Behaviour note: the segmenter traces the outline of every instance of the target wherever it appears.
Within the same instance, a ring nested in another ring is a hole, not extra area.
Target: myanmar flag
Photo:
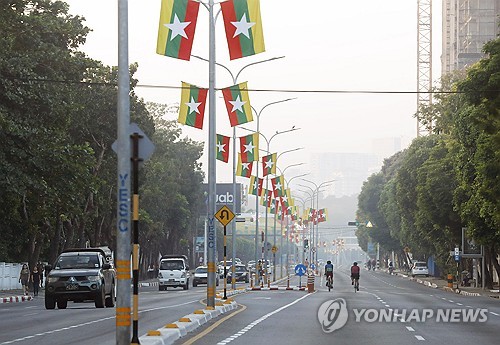
[[[259,140],[259,133],[255,133],[244,137],[240,137],[240,143],[241,161],[246,162],[259,161],[259,150],[258,146]]]
[[[261,195],[263,186],[263,180],[262,178],[258,178],[254,176],[251,176],[249,188],[249,194],[253,195],[257,195],[257,196]]]
[[[272,196],[273,193],[272,190],[264,190],[262,195],[261,198],[261,205],[268,207],[270,207],[273,199]]]
[[[284,194],[285,187],[284,182],[284,176],[282,175],[276,177],[271,179],[271,182],[275,198],[280,197]]]
[[[221,7],[230,56],[231,60],[253,55],[264,52],[265,50],[260,10],[260,4],[259,0],[229,0],[221,3]]]
[[[230,121],[232,127],[252,121],[253,121],[252,111],[249,100],[247,82],[245,82],[226,88],[222,89],[222,91],[226,106]]]
[[[216,153],[217,157],[215,159],[220,160],[226,163],[228,162],[229,156],[230,137],[229,137],[223,135],[217,134]]]
[[[277,154],[273,153],[262,158],[263,172],[263,176],[265,176],[269,174],[276,174],[276,166]]]
[[[189,83],[182,82],[181,102],[180,102],[178,122],[183,124],[197,128],[202,129],[203,125],[204,112],[205,108],[208,89],[199,88],[193,85],[187,84]]]
[[[324,222],[328,220],[328,213],[326,208],[322,209],[320,209],[318,213],[318,222]]]
[[[241,155],[241,153],[238,153],[238,161],[236,175],[239,176],[250,178],[253,166],[253,162],[242,162]]]
[[[180,59],[185,60],[190,60],[193,41],[196,25],[199,7],[200,2],[189,0],[162,0],[156,51],[158,54]]]

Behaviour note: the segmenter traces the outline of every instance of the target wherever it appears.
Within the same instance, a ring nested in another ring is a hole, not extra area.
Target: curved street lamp
[[[333,180],[325,181],[319,184],[319,185],[312,181],[307,179],[302,178],[303,181],[308,182],[314,185],[315,188],[314,193],[316,193],[316,207],[319,208],[319,194],[321,187],[326,186],[336,181],[337,180]],[[319,223],[317,223],[316,226],[316,231],[315,246],[319,240]],[[317,259],[318,251],[316,247],[315,252],[315,260],[317,266]],[[314,225],[313,227],[313,232],[314,230]]]

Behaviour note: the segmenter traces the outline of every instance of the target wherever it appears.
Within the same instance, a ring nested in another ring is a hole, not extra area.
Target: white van
[[[158,276],[159,284],[159,291],[167,290],[168,287],[183,287],[184,290],[188,290],[189,286],[190,275],[187,256],[183,255],[163,255],[160,261],[160,264]]]

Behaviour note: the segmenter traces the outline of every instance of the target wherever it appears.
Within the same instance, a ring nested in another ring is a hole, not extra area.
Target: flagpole
[[[128,56],[128,0],[118,0],[118,90],[117,113],[117,153],[118,157],[117,176],[117,224],[116,234],[117,238],[116,259],[117,278],[116,293],[116,343],[120,345],[130,344],[131,318],[131,287],[130,282],[131,230],[130,221],[131,189],[130,170],[131,164],[131,153],[129,131],[130,123],[130,101],[129,97],[130,87]]]
[[[215,29],[214,6],[214,0],[208,0],[209,20],[209,124],[208,153],[208,212],[207,216],[208,222],[208,230],[207,237],[208,253],[207,300],[207,307],[215,307],[216,279],[216,232],[214,218],[216,211],[216,152],[215,148],[216,134],[216,119],[215,96],[215,61],[216,57],[215,52]]]
[[[266,62],[272,61],[284,58],[286,56],[279,56],[250,63],[244,66],[240,69],[235,76],[230,69],[221,63],[215,62],[214,61],[215,65],[219,66],[225,69],[230,75],[232,79],[233,85],[238,85],[238,78],[242,72],[244,70],[248,67]],[[234,204],[233,212],[236,208],[235,202],[236,188],[236,147],[237,149],[236,140],[236,125],[233,129],[233,206]],[[256,212],[256,227],[255,250],[255,264],[257,264],[258,256],[258,197],[257,195]],[[236,238],[236,222],[232,222],[232,262],[234,263],[235,256]],[[204,61],[209,62],[211,61],[194,54],[190,56],[198,59]],[[235,279],[233,278],[232,281],[232,289],[235,289]],[[235,278],[234,265],[233,263],[232,270],[232,276]],[[258,179],[258,165],[257,163],[256,172],[256,176]],[[259,131],[258,126],[258,115],[257,118],[257,132]],[[251,109],[256,113],[255,109]]]

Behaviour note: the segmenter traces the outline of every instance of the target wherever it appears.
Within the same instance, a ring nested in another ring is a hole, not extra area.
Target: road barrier
[[[307,285],[308,293],[310,293],[314,292],[314,284],[315,278],[314,274],[309,274],[307,280]]]
[[[447,277],[447,285],[449,288],[453,288],[453,276],[452,274],[448,274]]]

